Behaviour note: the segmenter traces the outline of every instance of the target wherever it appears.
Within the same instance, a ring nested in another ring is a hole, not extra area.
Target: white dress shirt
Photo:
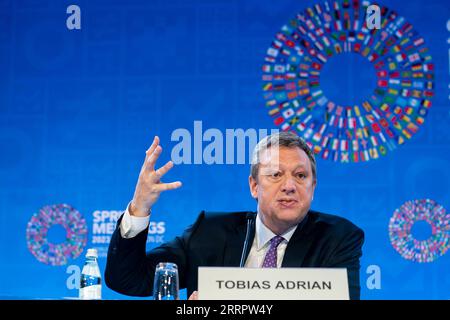
[[[259,213],[256,218],[255,229],[255,235],[253,243],[249,254],[244,267],[251,268],[261,268],[263,264],[266,253],[270,247],[270,240],[276,235],[268,228],[264,224],[261,220]],[[285,239],[277,246],[277,268],[280,268],[282,263],[287,245],[298,225],[292,227],[282,234],[280,235]]]
[[[255,229],[255,237],[248,257],[245,264],[245,267],[252,268],[261,268],[263,264],[265,255],[270,247],[270,240],[276,235],[264,225],[260,218],[259,213],[256,218]],[[140,217],[132,216],[129,212],[129,205],[128,205],[121,222],[120,227],[121,236],[127,239],[132,238],[147,228],[149,224],[150,216]],[[297,225],[280,235],[285,239],[277,246],[277,268],[281,267],[282,262],[287,245],[297,227]]]
[[[129,208],[130,204],[129,204],[126,209],[121,222],[120,226],[120,230],[122,238],[126,238],[127,239],[132,238],[144,230],[149,226],[150,215],[143,217],[132,216],[129,212]]]

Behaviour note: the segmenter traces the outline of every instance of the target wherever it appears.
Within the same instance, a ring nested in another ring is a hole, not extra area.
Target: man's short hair
[[[310,160],[313,178],[315,182],[317,178],[316,169],[316,163],[315,158],[313,153],[304,140],[300,137],[294,133],[290,132],[279,132],[268,136],[261,140],[256,146],[253,151],[251,165],[251,176],[257,181],[258,174],[260,162],[260,157],[259,156],[261,152],[268,149],[273,146],[283,147],[290,148],[299,148],[304,151]]]

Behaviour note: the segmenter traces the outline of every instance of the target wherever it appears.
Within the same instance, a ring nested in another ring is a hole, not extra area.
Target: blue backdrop
[[[203,132],[214,127],[224,134],[226,129],[286,129],[286,124],[305,136],[297,124],[310,125],[303,113],[295,123],[280,105],[288,92],[288,87],[277,87],[276,75],[285,75],[289,71],[276,69],[294,63],[281,48],[310,51],[309,46],[289,47],[289,43],[275,36],[290,31],[283,28],[301,12],[305,14],[320,1],[214,0],[147,1],[141,0],[50,1],[0,0],[0,254],[0,296],[4,298],[60,298],[77,296],[77,278],[88,246],[98,248],[103,273],[109,238],[118,216],[131,199],[145,152],[155,135],[159,135],[164,149],[160,164],[169,160],[176,141],[170,141],[174,129],[185,128],[194,136],[194,121],[202,121]],[[400,39],[408,37],[413,41],[392,49],[392,60],[386,60],[386,66],[377,68],[370,55],[377,52],[376,42],[365,42],[356,35],[346,34],[374,50],[365,56],[334,47],[333,56],[317,67],[320,77],[310,71],[298,109],[305,105],[315,120],[315,133],[320,123],[330,121],[331,114],[323,115],[330,102],[354,106],[375,93],[380,97],[391,88],[405,89],[405,98],[418,93],[417,100],[381,98],[372,100],[372,106],[401,107],[418,127],[403,134],[404,143],[398,145],[399,137],[378,136],[369,116],[364,118],[372,133],[388,150],[375,159],[348,152],[350,161],[344,162],[341,156],[352,148],[352,138],[339,137],[343,130],[329,131],[329,156],[317,148],[318,183],[312,209],[344,216],[362,228],[366,235],[361,268],[362,299],[450,299],[450,253],[446,252],[449,245],[450,171],[449,101],[450,9],[446,0],[385,1],[377,4],[401,15],[414,29],[393,30]],[[179,164],[167,176],[166,181],[182,180],[183,188],[163,194],[153,210],[148,249],[174,237],[193,221],[201,210],[223,211],[256,210],[248,189],[249,161],[244,164]],[[66,7],[74,3],[81,9],[81,29],[68,29]],[[346,11],[354,4],[340,1],[337,8],[330,1],[331,19],[342,20],[341,30],[346,30]],[[394,71],[408,70],[400,85],[382,80],[395,78]],[[103,287],[103,298],[128,298]],[[320,148],[325,138],[315,141],[311,136],[308,142]],[[405,223],[390,222],[394,216],[405,219]],[[298,63],[294,75],[301,78],[301,67]],[[343,127],[351,128],[351,114]],[[408,246],[416,249],[402,254]],[[376,72],[389,71],[391,77]],[[395,245],[403,236],[408,239]],[[322,16],[316,7],[315,16]]]

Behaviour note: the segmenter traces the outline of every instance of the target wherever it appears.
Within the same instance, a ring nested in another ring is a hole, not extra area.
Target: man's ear
[[[256,199],[258,198],[258,194],[257,189],[258,187],[257,182],[250,174],[249,179],[249,184],[250,192],[253,198]]]

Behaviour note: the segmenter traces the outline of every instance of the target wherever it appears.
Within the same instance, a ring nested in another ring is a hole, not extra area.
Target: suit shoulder
[[[246,221],[247,217],[247,215],[251,214],[252,215],[256,215],[256,213],[249,211],[227,212],[212,212],[202,211],[204,223],[214,223],[212,224],[220,223],[218,224],[225,223],[238,224]]]
[[[364,235],[363,230],[349,220],[343,217],[331,214],[329,214],[311,210],[309,213],[310,217],[315,224],[323,225],[325,227],[333,230],[340,233],[356,233]]]
[[[210,212],[202,211],[199,215],[191,230],[195,233],[196,237],[200,237],[204,236],[210,238],[210,239],[216,237],[222,238],[231,233],[235,233],[240,227],[245,227],[247,220],[247,214],[250,213],[246,211],[236,212]]]

